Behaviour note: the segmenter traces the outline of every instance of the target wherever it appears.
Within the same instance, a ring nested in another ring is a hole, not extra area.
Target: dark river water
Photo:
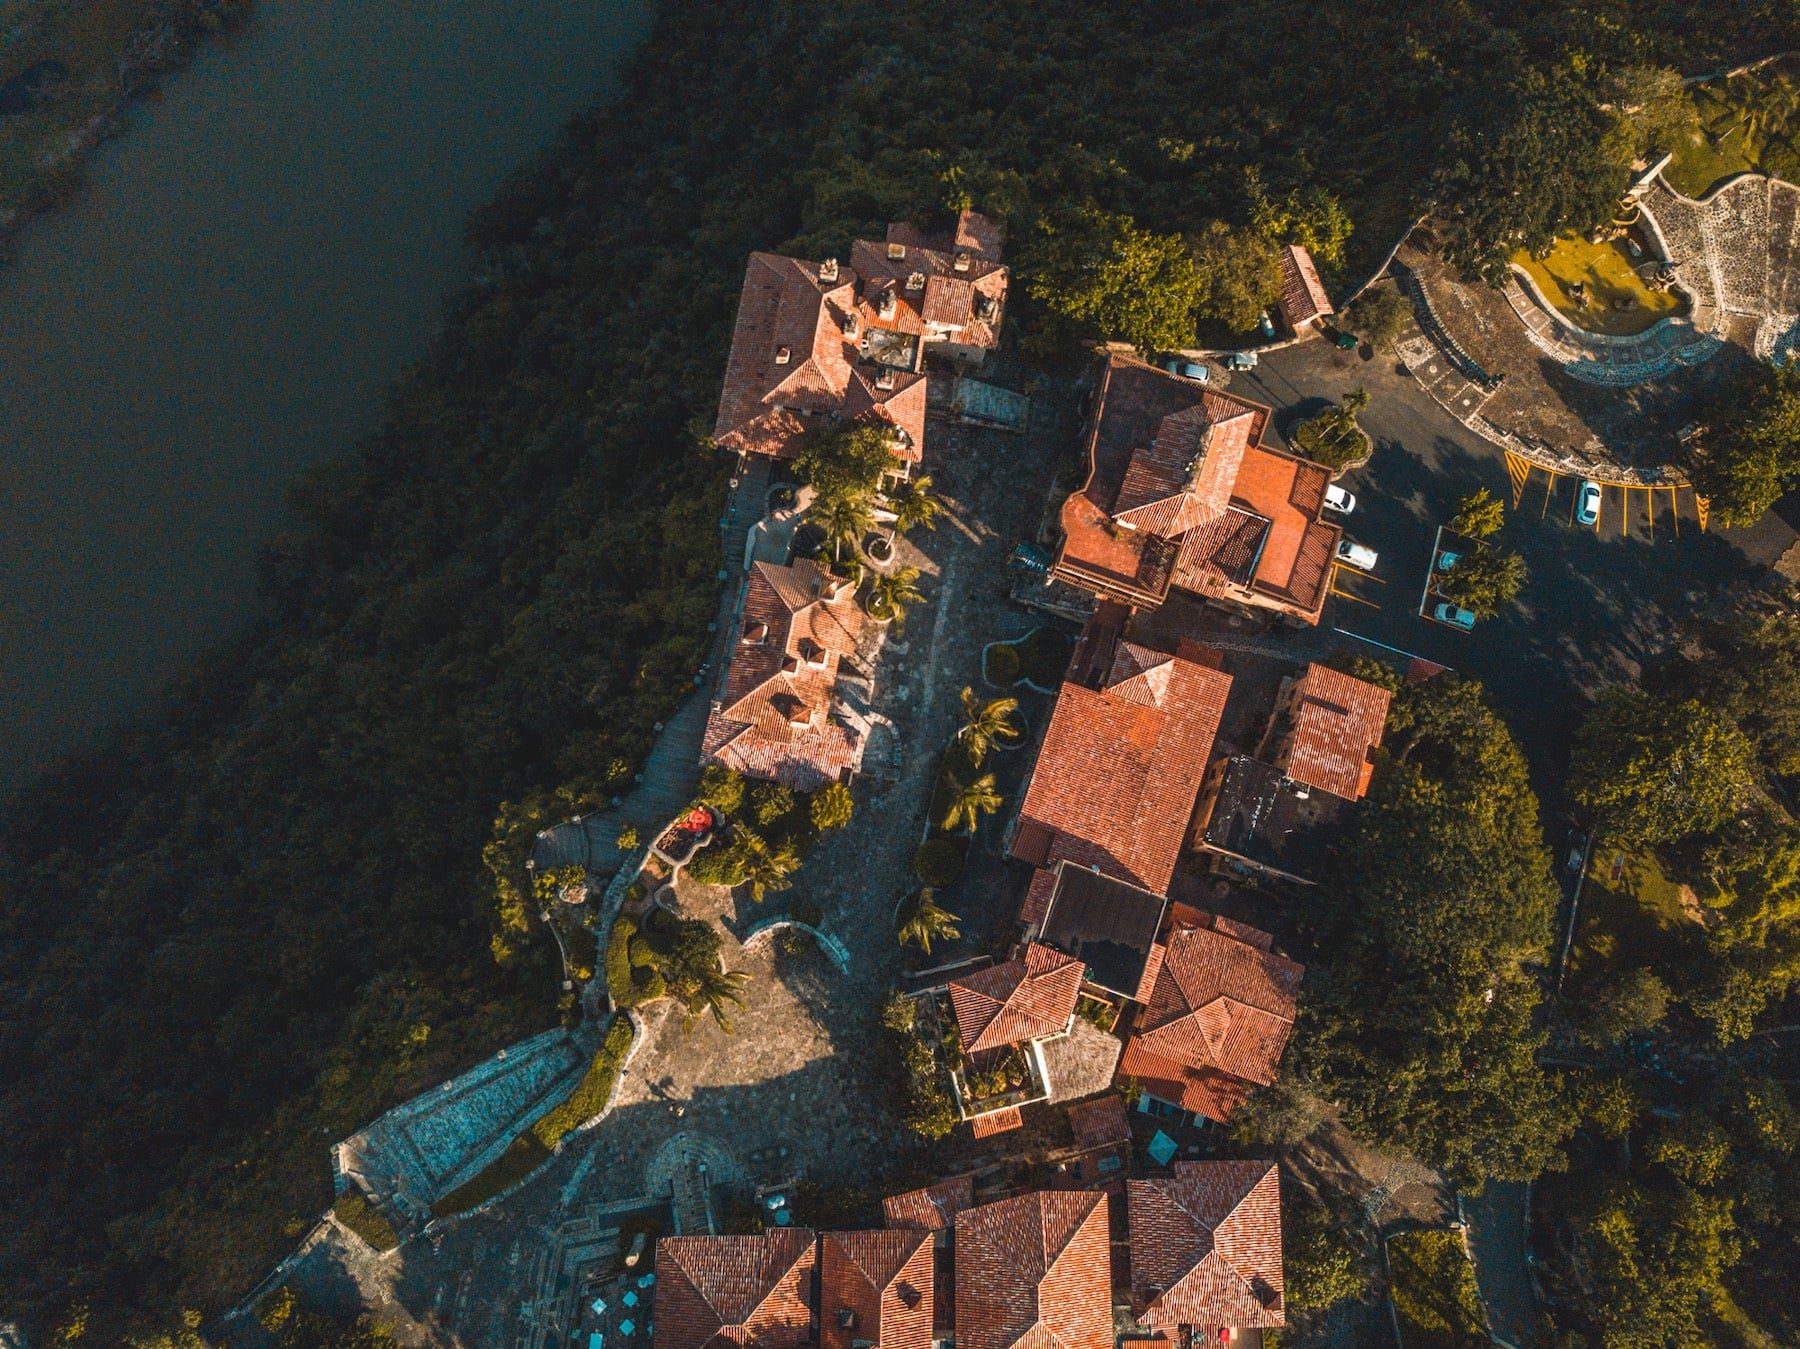
[[[206,47],[158,103],[134,109],[127,134],[96,156],[83,197],[28,231],[15,264],[0,270],[0,793],[97,739],[252,612],[255,550],[284,521],[283,487],[299,469],[349,447],[376,422],[387,383],[423,346],[469,262],[459,240],[463,216],[610,80],[618,55],[648,27],[650,0],[259,0],[257,19],[239,35]]]

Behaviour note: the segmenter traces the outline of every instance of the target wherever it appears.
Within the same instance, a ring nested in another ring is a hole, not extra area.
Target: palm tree
[[[1023,732],[1014,719],[1019,709],[1019,700],[1012,697],[999,697],[981,703],[971,687],[965,687],[961,694],[966,723],[958,734],[967,749],[972,765],[980,766],[990,749],[1002,742],[1018,739]]]
[[[687,1002],[690,1018],[696,1018],[703,1012],[710,1011],[721,1030],[729,1034],[734,1031],[729,1010],[734,1006],[742,1005],[745,1000],[744,990],[751,977],[744,971],[725,971],[716,961],[710,969],[699,972],[696,976],[694,989]]]
[[[744,824],[737,825],[738,838],[733,847],[741,864],[743,882],[749,885],[753,898],[760,904],[769,892],[784,890],[791,886],[790,874],[798,869],[801,860],[790,846],[773,846]]]
[[[952,830],[965,823],[971,836],[976,830],[982,815],[997,812],[1004,800],[997,790],[995,774],[987,773],[965,784],[960,782],[953,776],[945,775],[950,791],[950,798],[942,828]]]
[[[936,903],[934,889],[925,886],[902,903],[896,922],[896,937],[900,944],[916,944],[925,955],[930,953],[933,941],[951,941],[960,936],[959,918]]]
[[[923,602],[924,596],[916,585],[921,573],[917,566],[900,566],[889,573],[877,573],[872,580],[866,607],[871,616],[881,620],[892,619],[897,628],[904,629],[904,615],[910,606]]]
[[[874,517],[867,501],[859,497],[833,494],[815,500],[808,513],[809,520],[821,530],[832,545],[834,560],[841,560],[843,543],[848,542],[854,546],[874,526]]]
[[[928,530],[935,530],[935,518],[943,510],[942,501],[931,493],[932,479],[928,474],[902,483],[890,499],[896,515],[896,527],[903,534],[921,525]]]

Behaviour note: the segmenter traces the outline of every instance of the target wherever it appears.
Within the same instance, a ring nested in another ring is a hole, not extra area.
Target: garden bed
[[[1007,689],[1023,683],[1041,692],[1053,694],[1059,689],[1073,650],[1073,641],[1056,627],[1043,626],[1016,640],[990,644],[983,652],[983,675],[988,684]]]

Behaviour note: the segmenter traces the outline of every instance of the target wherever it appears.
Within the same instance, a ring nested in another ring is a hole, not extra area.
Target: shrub
[[[697,883],[735,886],[745,879],[741,856],[732,849],[716,842],[699,852],[685,865],[684,869],[689,878]]]
[[[984,659],[984,677],[989,683],[1004,687],[1016,683],[1021,676],[1022,664],[1018,648],[1014,644],[1006,643],[988,647]]]
[[[809,814],[813,827],[822,832],[843,827],[849,823],[854,814],[854,801],[848,787],[841,783],[831,783],[813,795],[809,804]]]
[[[1369,399],[1366,390],[1358,389],[1345,396],[1340,404],[1303,423],[1294,431],[1294,447],[1302,454],[1335,472],[1367,458],[1371,450],[1370,437],[1358,426],[1357,417]]]
[[[665,995],[666,985],[646,938],[640,935],[637,924],[629,917],[622,915],[616,920],[605,954],[605,970],[609,995],[620,1009],[642,1005]]]
[[[751,792],[757,822],[765,827],[773,825],[787,816],[795,808],[795,796],[791,789],[779,783],[769,782],[760,784]]]
[[[926,886],[941,888],[954,884],[962,874],[967,845],[964,839],[945,837],[927,839],[916,851],[913,860],[914,871]]]
[[[333,1205],[333,1211],[339,1222],[377,1251],[391,1250],[399,1245],[399,1239],[388,1220],[368,1203],[367,1198],[359,1192],[350,1191],[338,1196]]]
[[[621,853],[629,853],[635,851],[641,844],[641,838],[638,830],[633,824],[626,824],[621,829],[616,839],[616,846]]]
[[[1380,285],[1368,291],[1351,305],[1345,316],[1345,323],[1350,330],[1363,336],[1370,346],[1381,352],[1391,352],[1398,340],[1414,322],[1414,312],[1411,300],[1397,289]]]
[[[722,764],[711,763],[702,771],[696,797],[696,803],[712,807],[722,815],[733,815],[742,805],[746,784],[742,775]]]

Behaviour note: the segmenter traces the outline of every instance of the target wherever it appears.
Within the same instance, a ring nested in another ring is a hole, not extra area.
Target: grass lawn
[[[1592,862],[1582,891],[1575,938],[1570,955],[1571,990],[1578,990],[1581,981],[1616,968],[1666,965],[1681,959],[1686,939],[1697,931],[1697,923],[1683,910],[1680,887],[1666,877],[1653,856],[1627,854],[1614,880],[1613,872],[1620,850],[1602,844]]]
[[[1392,1276],[1391,1295],[1400,1325],[1402,1349],[1466,1349],[1491,1343],[1484,1330],[1474,1272],[1457,1234],[1447,1231],[1412,1231],[1395,1237],[1387,1244]]]
[[[1686,196],[1700,197],[1726,177],[1748,171],[1759,171],[1794,180],[1799,162],[1790,135],[1800,128],[1800,113],[1777,118],[1772,126],[1752,129],[1744,124],[1746,104],[1768,95],[1779,108],[1784,96],[1767,92],[1774,86],[1770,76],[1777,68],[1793,76],[1791,65],[1787,64],[1717,84],[1696,87],[1691,93],[1702,128],[1687,134],[1673,150],[1674,158],[1663,174],[1670,185]]]
[[[1596,245],[1573,233],[1558,240],[1542,258],[1521,250],[1511,260],[1527,271],[1542,293],[1572,324],[1591,331],[1620,336],[1636,334],[1684,308],[1684,301],[1675,292],[1653,290],[1640,280],[1621,241]],[[1589,302],[1580,307],[1570,298],[1570,288],[1576,283],[1584,284]],[[1630,307],[1616,307],[1622,301]]]
[[[398,1237],[388,1220],[372,1207],[361,1193],[352,1191],[337,1197],[333,1207],[335,1215],[340,1222],[377,1251],[391,1250],[399,1244]]]
[[[525,1178],[543,1162],[566,1135],[604,1109],[632,1041],[633,1031],[629,1018],[618,1015],[611,1024],[601,1046],[572,1093],[519,1136],[497,1160],[432,1206],[433,1217],[442,1217],[472,1209]]]

